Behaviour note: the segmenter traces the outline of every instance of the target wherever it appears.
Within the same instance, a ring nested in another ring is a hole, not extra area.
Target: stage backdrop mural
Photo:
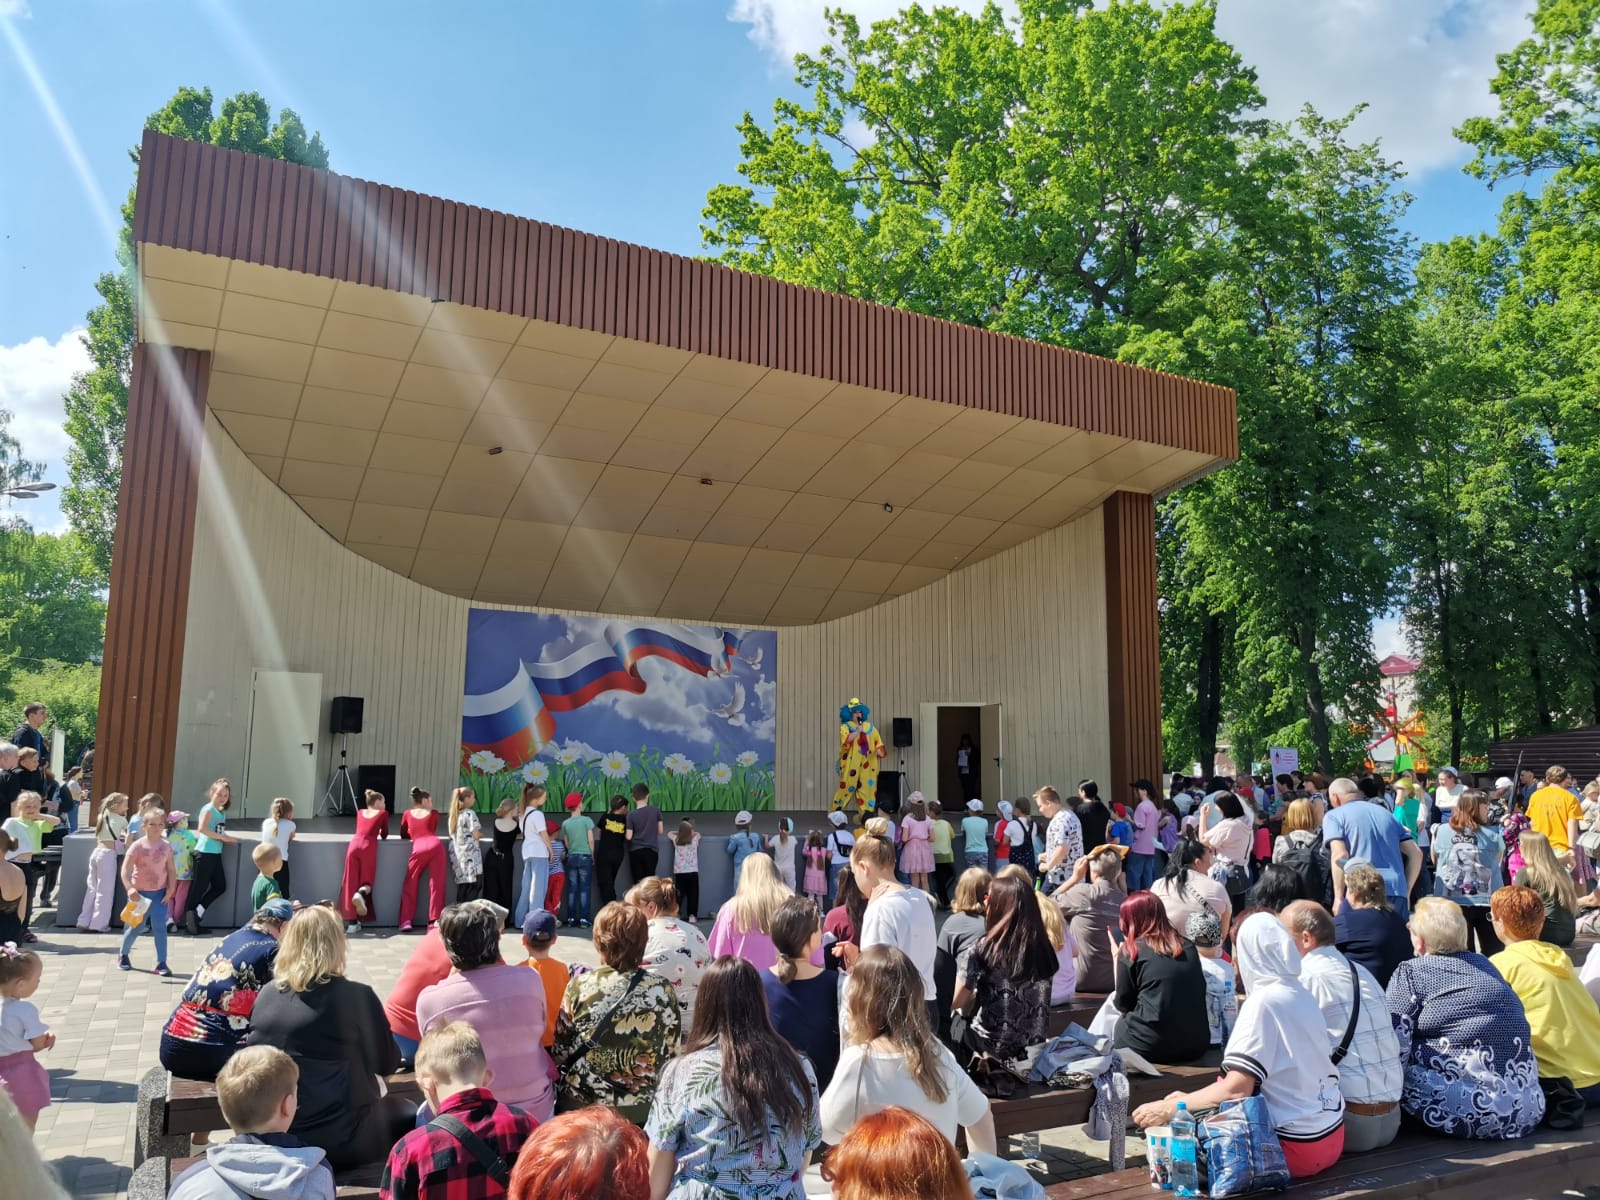
[[[701,626],[473,609],[469,617],[463,709],[461,783],[475,789],[481,810],[491,810],[532,781],[548,788],[547,811],[558,812],[567,793],[580,790],[590,811],[639,782],[648,784],[657,805],[665,811],[772,809],[776,728],[776,633]]]

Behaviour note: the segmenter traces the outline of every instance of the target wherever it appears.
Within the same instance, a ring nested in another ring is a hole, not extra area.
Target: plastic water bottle
[[[1197,1145],[1194,1120],[1189,1113],[1185,1102],[1179,1101],[1171,1123],[1171,1182],[1173,1191],[1180,1197],[1196,1197],[1201,1196],[1197,1157]]]

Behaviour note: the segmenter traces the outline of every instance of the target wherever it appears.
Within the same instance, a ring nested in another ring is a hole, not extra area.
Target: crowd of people
[[[173,1184],[172,1196],[200,1200],[273,1170],[316,1182],[300,1195],[332,1195],[332,1171],[385,1161],[383,1195],[664,1198],[822,1194],[889,1200],[895,1171],[919,1179],[917,1196],[970,1196],[956,1140],[978,1155],[996,1152],[993,1100],[1008,1095],[1051,1040],[1051,1013],[1086,993],[1105,996],[1096,1024],[1113,1046],[1165,1066],[1222,1056],[1217,1082],[1134,1110],[1145,1128],[1249,1094],[1264,1097],[1293,1177],[1316,1175],[1344,1155],[1387,1146],[1405,1121],[1455,1138],[1515,1138],[1544,1123],[1571,1128],[1600,1097],[1600,907],[1584,836],[1600,822],[1600,782],[1580,790],[1555,766],[1539,786],[1466,787],[1446,768],[1430,791],[1418,778],[1176,780],[1167,795],[1141,779],[1125,803],[1104,800],[1093,781],[999,804],[992,823],[975,797],[957,825],[919,794],[899,816],[829,814],[830,831],[757,838],[743,812],[729,844],[737,883],[703,934],[688,898],[700,836],[689,825],[672,838],[672,875],[655,873],[666,822],[647,794],[617,799],[596,825],[569,797],[565,821],[547,819],[536,787],[480,824],[471,791],[457,788],[445,815],[417,788],[401,824],[412,845],[401,920],[429,875],[428,922],[387,998],[346,975],[348,940],[372,914],[375,842],[388,834],[385,798],[368,794],[337,898],[308,904],[291,898],[292,804],[275,804],[254,850],[253,916],[206,955],[160,1034],[160,1062],[178,1077],[214,1081],[233,1137]],[[80,926],[103,929],[118,874],[129,896],[119,963],[125,970],[147,928],[164,974],[168,931],[198,925],[221,891],[229,786],[211,786],[193,829],[158,796],[103,799]],[[0,953],[0,1082],[29,1128],[50,1098],[37,1057],[53,1040],[30,1001],[45,965],[24,939],[34,876],[12,855],[52,827],[35,795],[19,794],[4,829]],[[561,927],[587,927],[601,965],[589,970],[562,959]],[[414,1068],[422,1107],[386,1089],[385,1077]],[[615,896],[618,868],[631,855],[634,886]],[[507,922],[522,935],[516,956],[501,953]],[[603,902],[590,920],[586,904],[591,871]],[[563,907],[552,881],[572,872]]]

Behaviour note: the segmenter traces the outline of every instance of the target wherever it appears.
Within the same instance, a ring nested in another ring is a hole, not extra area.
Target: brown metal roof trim
[[[357,179],[148,132],[143,138],[134,220],[134,240],[395,290],[865,387],[1029,418],[1232,459],[1238,455],[1235,397],[1229,389],[811,289],[697,260]]]
[[[1129,800],[1132,782],[1141,778],[1159,781],[1163,767],[1159,645],[1157,560],[1155,546],[1155,501],[1148,495],[1118,491],[1103,502],[1111,774],[1109,800]]]

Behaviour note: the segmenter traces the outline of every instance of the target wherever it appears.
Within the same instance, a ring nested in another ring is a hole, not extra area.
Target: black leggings
[[[1469,930],[1469,947],[1475,948],[1477,952],[1487,957],[1500,952],[1505,948],[1493,929],[1490,907],[1485,905],[1460,905]]]
[[[199,909],[208,907],[225,893],[227,886],[221,853],[195,853],[194,858],[194,875],[188,905],[188,911],[195,911],[197,922],[202,918]]]
[[[686,919],[694,919],[699,917],[699,873],[696,871],[687,873],[675,873],[673,877],[680,903],[680,912]]]
[[[596,880],[602,904],[616,901],[616,879],[624,858],[624,851],[601,848],[596,853],[595,860]]]

